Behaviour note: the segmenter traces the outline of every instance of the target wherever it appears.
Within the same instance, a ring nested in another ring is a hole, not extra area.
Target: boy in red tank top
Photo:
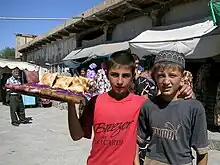
[[[137,122],[141,105],[146,99],[140,96],[129,93],[129,89],[133,81],[135,74],[135,61],[132,55],[125,51],[120,51],[112,54],[107,63],[107,73],[112,89],[111,91],[92,98],[88,103],[80,119],[78,119],[75,109],[75,102],[68,102],[68,118],[70,134],[73,140],[78,140],[83,137],[87,138],[91,138],[92,132],[92,126],[94,131],[94,137],[90,154],[87,161],[87,165],[133,165],[134,163],[136,148]],[[187,87],[183,88],[186,95],[190,95],[192,90]]]

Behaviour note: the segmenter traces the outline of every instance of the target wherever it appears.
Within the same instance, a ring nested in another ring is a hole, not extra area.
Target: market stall
[[[187,59],[200,59],[215,56],[219,54],[220,50],[219,43],[220,45],[220,30],[214,24],[212,20],[205,20],[205,21],[198,23],[193,24],[187,23],[181,25],[182,27],[175,28],[175,24],[167,27],[162,26],[154,30],[149,30],[145,31],[135,38],[128,42],[132,53],[134,53],[141,57],[148,55],[155,54],[163,50],[171,50],[180,52],[185,55]]]
[[[43,73],[47,71],[47,69],[45,68],[43,68],[37,65],[26,62],[17,61],[6,59],[4,59],[0,58],[0,69],[1,81],[1,101],[4,102],[5,100],[6,92],[4,88],[7,78],[8,78],[12,75],[11,74],[12,69],[18,68],[21,72],[21,79],[22,83],[30,82],[28,83],[38,82]],[[33,106],[37,104],[37,100],[36,97],[26,95],[22,95],[23,101],[25,106]]]
[[[198,100],[202,102],[206,110],[207,120],[208,125],[212,126],[213,124],[220,127],[220,91],[220,72],[215,72],[220,69],[220,29],[211,19],[207,18],[204,20],[200,20],[192,22],[189,22],[167,26],[156,27],[155,29],[145,31],[135,38],[128,42],[132,53],[136,54],[140,57],[147,57],[150,55],[154,55],[163,50],[171,50],[180,52],[184,54],[187,60],[186,62],[187,70],[193,73],[194,85],[194,91]]]

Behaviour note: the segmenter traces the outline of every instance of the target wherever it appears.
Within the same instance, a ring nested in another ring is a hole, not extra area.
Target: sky
[[[27,18],[31,17],[35,17],[64,18],[69,18],[77,15],[83,12],[88,9],[97,5],[104,0],[0,0],[0,17],[23,17]],[[15,47],[15,33],[30,34],[37,34],[35,35],[43,34],[49,31],[53,28],[63,23],[65,20],[54,21],[30,20],[26,21],[20,20],[13,21],[11,20],[0,20],[0,50],[6,47]]]

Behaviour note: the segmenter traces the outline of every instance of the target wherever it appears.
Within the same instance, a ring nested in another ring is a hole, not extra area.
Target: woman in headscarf
[[[98,95],[111,90],[111,86],[109,81],[107,77],[106,65],[104,61],[102,64],[101,62],[101,67],[98,71],[95,79],[94,90],[94,95]]]
[[[89,69],[87,69],[86,77],[90,79],[94,80],[96,76],[96,71],[97,65],[94,63],[93,63],[89,65]]]

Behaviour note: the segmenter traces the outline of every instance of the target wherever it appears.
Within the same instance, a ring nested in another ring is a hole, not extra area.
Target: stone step
[[[220,134],[217,129],[216,131],[215,129],[215,132],[208,131],[209,146],[211,150],[215,150],[220,151]]]
[[[209,149],[211,150],[215,150],[220,151],[220,140],[215,140],[211,139],[210,141],[209,139]]]

